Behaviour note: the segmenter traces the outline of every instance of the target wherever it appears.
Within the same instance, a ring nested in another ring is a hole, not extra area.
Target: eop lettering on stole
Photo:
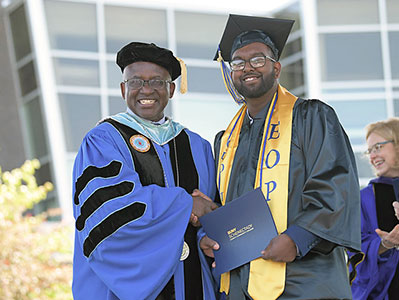
[[[271,149],[267,154],[265,160],[266,168],[271,169],[277,165],[280,161],[280,152],[276,149]],[[280,122],[279,120],[277,124],[270,124],[271,128],[268,140],[273,139],[278,139],[280,136],[279,128]],[[277,187],[277,183],[276,182],[272,180],[273,181],[266,182],[267,189],[266,200],[268,201],[272,200],[269,197],[270,193],[274,191]],[[222,163],[220,168],[219,175],[219,180],[218,185],[220,188],[220,182],[221,174],[224,170],[224,163]],[[226,151],[225,150],[222,154],[221,159],[223,161],[225,157],[226,153]],[[224,193],[220,192],[220,196],[223,203]],[[230,142],[230,140],[228,140],[226,145],[226,149],[227,148]],[[270,160],[274,157],[274,161]],[[275,154],[273,155],[270,154]]]
[[[280,152],[276,149],[271,149],[267,154],[264,162],[267,168],[270,169],[274,168],[280,161]],[[280,121],[276,124],[269,124],[271,125],[269,137],[267,140],[276,139],[280,137],[279,127],[280,123]],[[265,183],[265,184],[267,188],[266,197],[266,201],[270,201],[269,195],[277,188],[277,183],[273,180],[270,181]]]

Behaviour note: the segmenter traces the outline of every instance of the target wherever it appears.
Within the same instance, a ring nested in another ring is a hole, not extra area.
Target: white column
[[[392,86],[391,64],[390,59],[389,38],[388,34],[386,4],[385,0],[379,0],[379,12],[381,31],[381,40],[382,58],[384,77],[384,81],[386,97],[387,113],[387,117],[394,117],[394,108]]]
[[[40,86],[42,110],[46,124],[49,147],[53,173],[55,190],[62,210],[62,217],[64,221],[72,218],[72,209],[71,174],[68,174],[66,160],[66,147],[61,114],[57,95],[55,78],[49,41],[43,2],[42,0],[26,0],[29,26],[31,31],[33,51],[36,61],[37,78]]]
[[[308,97],[320,99],[322,95],[321,88],[320,55],[317,19],[316,0],[301,0],[301,16],[304,44],[303,42],[304,52],[305,82],[306,82],[308,91],[305,93]]]

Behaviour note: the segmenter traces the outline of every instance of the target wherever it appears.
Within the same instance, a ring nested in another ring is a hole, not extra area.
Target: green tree
[[[11,171],[3,172],[0,167],[0,291],[0,300],[14,300],[37,299],[44,300],[51,299],[68,300],[72,299],[71,289],[72,269],[72,236],[73,232],[71,227],[62,223],[46,222],[47,217],[46,212],[35,216],[24,213],[46,197],[48,192],[53,189],[53,185],[48,182],[38,187],[34,174],[40,166],[39,160],[26,161],[22,166]]]

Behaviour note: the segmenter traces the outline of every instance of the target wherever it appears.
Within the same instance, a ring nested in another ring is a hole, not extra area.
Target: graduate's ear
[[[122,97],[122,98],[126,100],[126,96],[127,90],[124,82],[121,82],[120,85],[120,89]]]
[[[281,64],[278,60],[277,62],[275,62],[273,67],[274,69],[275,75],[275,79],[279,79],[281,72]]]
[[[172,81],[169,85],[169,98],[172,98],[174,94],[176,86],[177,85],[173,82]]]

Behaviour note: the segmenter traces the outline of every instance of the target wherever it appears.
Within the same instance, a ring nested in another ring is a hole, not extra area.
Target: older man
[[[229,300],[312,299],[351,299],[351,294],[346,263],[345,248],[360,250],[360,212],[358,179],[354,156],[348,139],[333,109],[319,100],[307,100],[295,97],[279,84],[278,80],[282,71],[279,59],[293,23],[289,20],[230,15],[216,58],[230,62],[231,76],[230,82],[228,69],[224,68],[227,87],[237,101],[245,103],[225,131],[218,134],[215,140],[215,150],[218,169],[217,179],[222,205],[256,188],[261,187],[272,213],[279,234],[259,254],[260,258],[222,275],[220,288]],[[216,242],[204,237],[201,241],[201,247],[207,253],[220,247]]]
[[[214,164],[210,144],[199,136],[163,115],[164,110],[175,90],[174,80],[181,75],[181,64],[170,51],[152,44],[133,42],[122,48],[117,55],[117,63],[123,74],[123,81],[120,86],[122,95],[127,104],[127,111],[103,120],[85,136],[75,161],[73,175],[74,215],[76,219],[73,282],[73,295],[76,300],[153,299],[196,299],[201,300],[216,299],[209,269],[204,256],[197,249],[197,218],[217,207],[214,203],[192,193],[197,189],[212,197],[216,193]]]

